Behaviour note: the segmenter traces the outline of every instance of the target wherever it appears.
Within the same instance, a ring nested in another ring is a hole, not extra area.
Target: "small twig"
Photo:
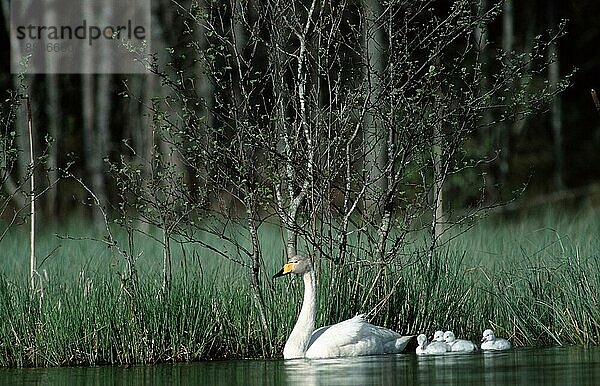
[[[57,252],[61,247],[61,245],[57,245],[51,252],[46,255],[46,256],[40,263],[37,267],[38,270],[42,265],[43,265],[45,261]]]
[[[594,89],[591,89],[591,96],[593,100],[596,107],[597,112],[600,114],[600,101],[596,92]]]
[[[392,295],[396,294],[396,289],[400,282],[402,281],[403,277],[399,276],[397,280],[394,283],[391,289],[373,308],[366,314],[368,318],[371,318],[378,314],[381,309],[387,304]]]

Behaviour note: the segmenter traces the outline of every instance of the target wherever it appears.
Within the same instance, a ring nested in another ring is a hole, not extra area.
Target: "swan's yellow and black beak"
[[[293,264],[291,263],[286,263],[280,271],[273,276],[273,279],[286,275],[291,273],[293,268]]]

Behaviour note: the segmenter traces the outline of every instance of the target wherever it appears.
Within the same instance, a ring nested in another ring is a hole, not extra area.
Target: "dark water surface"
[[[421,357],[411,354],[323,360],[244,360],[203,362],[199,363],[125,367],[60,368],[38,369],[0,369],[0,385],[9,385],[224,385],[442,385],[600,385],[600,348],[559,347],[538,349],[517,349],[502,353],[479,353]]]

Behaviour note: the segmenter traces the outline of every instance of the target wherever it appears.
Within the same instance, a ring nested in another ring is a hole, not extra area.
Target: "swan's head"
[[[446,331],[443,336],[443,338],[446,343],[450,343],[455,341],[457,339],[452,331]]]
[[[286,275],[292,273],[296,274],[301,275],[311,270],[311,266],[310,261],[308,258],[301,256],[297,255],[292,257],[288,261],[279,272],[272,277],[275,278]]]
[[[442,342],[444,341],[444,332],[442,331],[437,331],[434,333],[433,340],[433,341]]]
[[[495,336],[493,331],[490,329],[486,329],[483,333],[483,336],[480,342],[491,341],[495,340]]]
[[[419,347],[424,348],[426,348],[425,347],[427,343],[427,338],[425,334],[419,334],[417,337],[417,342]]]

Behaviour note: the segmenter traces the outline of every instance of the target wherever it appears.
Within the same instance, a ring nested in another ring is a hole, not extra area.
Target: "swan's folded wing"
[[[309,341],[309,349],[317,340],[321,345],[327,343],[331,345],[339,346],[349,344],[356,341],[356,338],[360,336],[360,331],[367,322],[363,315],[361,314],[336,324],[322,327],[314,331]]]
[[[355,356],[364,355],[370,355],[401,352],[404,348],[410,337],[403,337],[399,334],[391,330],[368,323],[362,314],[334,325],[323,327],[315,331],[311,337],[306,355],[309,358],[321,358]]]

